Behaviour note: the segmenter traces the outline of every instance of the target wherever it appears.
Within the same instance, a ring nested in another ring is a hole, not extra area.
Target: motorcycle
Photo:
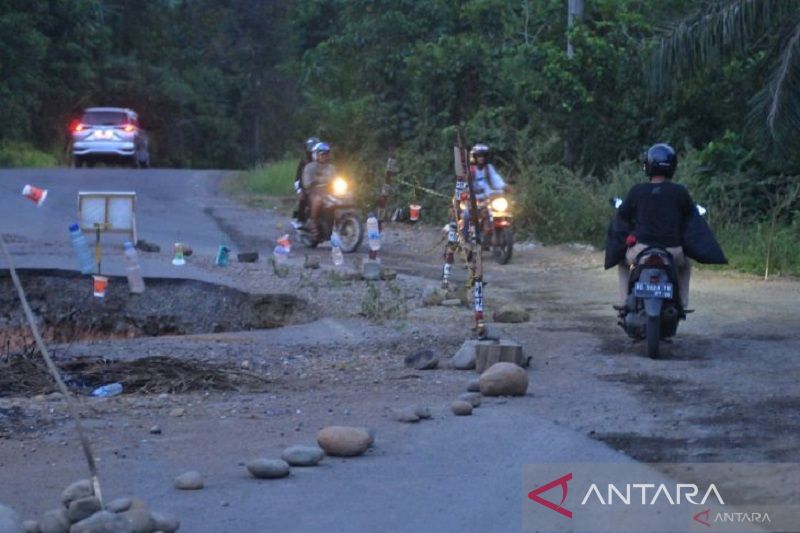
[[[483,222],[483,230],[482,247],[484,251],[491,251],[493,259],[500,265],[508,264],[513,256],[514,236],[512,228],[513,217],[510,212],[508,200],[502,195],[496,194],[487,200],[481,201],[478,206]],[[462,199],[460,206],[461,211],[466,215],[462,218],[468,218],[466,200]]]
[[[337,177],[330,181],[328,188],[323,200],[323,205],[318,222],[319,227],[316,238],[310,231],[310,215],[305,224],[298,229],[300,240],[307,247],[314,248],[319,244],[330,239],[334,230],[339,233],[341,244],[340,250],[344,253],[353,253],[359,248],[364,236],[364,228],[360,211],[356,208],[353,196],[349,189],[349,183],[342,177]]]
[[[646,339],[647,356],[654,359],[659,357],[660,341],[669,339],[675,335],[680,321],[685,320],[687,311],[683,309],[680,301],[677,271],[672,256],[664,247],[650,246],[637,255],[631,268],[629,279],[629,293],[625,306],[621,311],[619,324],[632,339],[639,341]],[[617,210],[622,203],[622,198],[613,198],[610,203]],[[696,207],[701,216],[708,211],[698,204]]]

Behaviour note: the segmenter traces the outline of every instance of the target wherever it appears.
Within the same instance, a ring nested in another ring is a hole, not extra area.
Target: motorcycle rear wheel
[[[660,328],[660,316],[650,317],[650,315],[647,319],[646,331],[647,353],[648,357],[655,359],[659,359]]]

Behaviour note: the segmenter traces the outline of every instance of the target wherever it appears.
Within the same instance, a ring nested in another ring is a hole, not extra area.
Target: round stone
[[[374,437],[368,429],[360,427],[336,426],[328,426],[317,433],[317,441],[320,447],[330,456],[351,457],[363,454],[374,443]]]
[[[479,407],[481,403],[481,394],[474,392],[467,392],[459,395],[458,400],[466,401],[471,404],[473,408]]]
[[[291,466],[303,467],[310,466],[316,466],[323,458],[326,452],[317,446],[296,445],[288,447],[284,450],[281,456],[283,460]]]
[[[290,466],[285,460],[265,459],[256,459],[247,463],[246,467],[252,476],[259,479],[273,479],[282,478],[288,476],[290,472]]]
[[[518,396],[526,394],[528,386],[528,374],[524,369],[514,363],[500,362],[493,365],[480,376],[480,386],[481,394],[488,396]]]
[[[451,403],[451,409],[454,414],[458,416],[462,416],[471,415],[473,409],[472,405],[468,402],[460,400],[457,400]]]
[[[175,488],[181,490],[199,490],[204,488],[204,483],[202,475],[197,471],[188,471],[175,478],[174,483]]]

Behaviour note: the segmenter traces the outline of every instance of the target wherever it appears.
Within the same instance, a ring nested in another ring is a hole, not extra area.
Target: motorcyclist
[[[627,248],[625,260],[618,265],[620,302],[620,309],[623,314],[628,295],[630,267],[635,261],[638,254],[649,246],[657,246],[665,248],[672,256],[677,272],[681,305],[685,311],[688,305],[689,286],[691,274],[691,263],[684,253],[682,245],[682,236],[686,223],[692,215],[695,204],[687,189],[682,185],[671,182],[677,166],[677,154],[670,145],[661,143],[651,146],[645,154],[643,168],[650,182],[637,184],[632,187],[618,210],[618,216],[630,224],[633,230],[626,240]]]
[[[471,153],[471,157],[474,163],[471,167],[473,174],[473,187],[478,201],[486,200],[494,194],[503,193],[508,186],[495,168],[489,161],[491,153],[488,145],[479,143],[473,146]]]
[[[308,197],[304,189],[302,181],[303,171],[306,165],[313,161],[313,148],[321,141],[315,137],[310,137],[304,142],[305,153],[298,163],[294,185],[295,190],[298,197],[298,206],[294,214],[294,219],[293,224],[297,229],[306,221],[308,208]]]
[[[319,234],[319,227],[318,222],[328,184],[335,175],[335,168],[330,162],[330,147],[327,143],[319,142],[312,149],[314,160],[304,167],[302,178],[302,184],[308,196],[311,209],[311,219],[307,223],[311,236],[316,240]]]

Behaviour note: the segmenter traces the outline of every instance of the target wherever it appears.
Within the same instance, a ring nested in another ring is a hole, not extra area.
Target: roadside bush
[[[281,160],[257,166],[253,169],[243,173],[240,183],[242,188],[248,192],[255,194],[260,194],[272,196],[290,196],[294,194],[294,190],[293,185],[297,168],[297,161],[287,158]]]
[[[52,167],[58,164],[56,157],[51,154],[37,149],[29,144],[25,143],[10,141],[0,142],[0,167],[12,168],[29,167]]]

